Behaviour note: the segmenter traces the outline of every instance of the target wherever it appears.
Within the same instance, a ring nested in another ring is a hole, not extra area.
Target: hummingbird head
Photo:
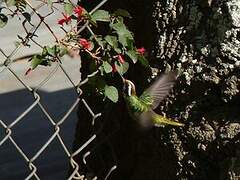
[[[123,86],[123,93],[127,96],[129,96],[136,95],[136,91],[134,83],[129,80],[125,79],[123,81],[124,85]]]

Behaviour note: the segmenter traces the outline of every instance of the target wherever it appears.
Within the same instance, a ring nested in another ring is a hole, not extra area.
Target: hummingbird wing
[[[151,107],[152,109],[156,109],[159,105],[159,104],[169,93],[169,92],[172,88],[177,78],[177,73],[172,71],[172,72],[167,73],[162,75],[153,82],[153,84],[151,84],[149,88],[147,88],[139,98],[143,101],[146,101],[147,99],[148,103],[150,98],[151,100]]]
[[[153,120],[152,122],[152,117],[154,112],[151,110],[150,111],[146,111],[142,113],[140,113],[137,119],[138,119],[138,122],[143,129],[149,129],[153,127],[154,125]]]

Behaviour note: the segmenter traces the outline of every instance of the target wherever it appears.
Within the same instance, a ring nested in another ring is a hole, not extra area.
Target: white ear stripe
[[[131,84],[128,84],[128,88],[127,86],[128,90],[128,96],[131,96]]]

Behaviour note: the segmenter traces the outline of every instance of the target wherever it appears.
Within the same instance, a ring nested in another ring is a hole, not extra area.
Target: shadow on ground
[[[27,115],[12,128],[12,137],[21,148],[28,158],[32,158],[53,134],[55,132],[54,127],[42,112],[38,106],[35,106]],[[68,168],[68,159],[58,139],[55,139],[33,163],[37,168],[37,173],[41,179],[66,179]],[[8,139],[0,148],[0,179],[5,180],[9,179],[13,180],[26,178],[30,172],[24,159],[17,151],[11,142]],[[20,90],[0,95],[0,118],[5,124],[9,125],[34,102],[34,100],[31,93],[26,90]],[[51,92],[39,91],[41,98],[40,102],[44,105],[51,116],[56,122],[60,120],[71,106],[76,99],[76,95],[73,89],[66,89],[61,91]],[[75,131],[75,127],[77,118],[75,109],[61,126],[60,134],[69,150],[71,150]],[[0,126],[0,142],[5,136],[5,130]]]

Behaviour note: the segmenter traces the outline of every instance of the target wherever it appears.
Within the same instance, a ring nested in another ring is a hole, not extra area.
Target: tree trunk
[[[88,162],[89,168],[84,165],[81,160],[83,154],[79,155],[79,162],[82,173],[92,172],[102,179],[112,165],[116,162],[118,167],[112,174],[110,179],[117,180],[141,180],[149,179],[153,180],[182,179],[230,179],[240,175],[240,144],[240,115],[239,111],[240,103],[239,89],[240,73],[240,2],[236,0],[187,0],[170,0],[166,1],[158,0],[110,0],[105,7],[111,10],[121,8],[128,10],[134,16],[128,23],[135,36],[137,46],[144,46],[147,50],[151,66],[155,68],[154,71],[161,72],[171,69],[179,69],[180,75],[173,93],[164,101],[158,109],[158,113],[165,112],[168,117],[179,119],[187,125],[183,128],[174,128],[169,126],[162,128],[154,128],[148,131],[139,131],[135,123],[128,115],[124,102],[120,99],[119,103],[114,105],[105,104],[93,96],[82,95],[96,113],[103,111],[103,115],[97,121],[103,128],[96,141],[89,149],[95,148]],[[96,129],[92,129],[89,113],[80,104],[79,111],[79,119],[74,147],[78,147],[85,142]],[[141,93],[146,86],[150,74],[142,67],[138,65],[130,70],[128,78],[135,82],[138,92]],[[82,70],[83,76],[89,73],[86,69]],[[100,141],[104,142],[98,145]]]

